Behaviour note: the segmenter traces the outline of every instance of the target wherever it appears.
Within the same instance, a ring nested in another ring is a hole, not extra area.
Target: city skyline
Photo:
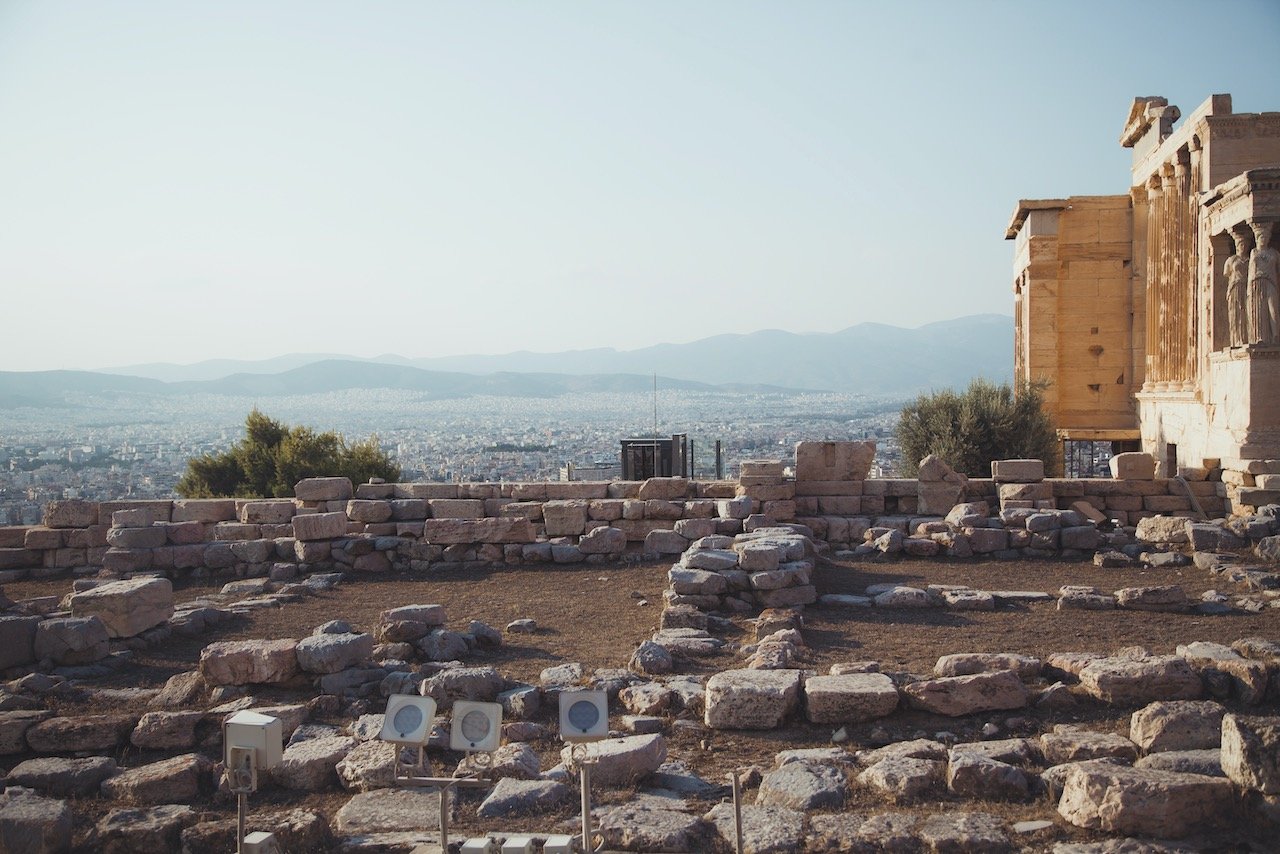
[[[907,327],[978,313],[1010,314],[1011,249],[1002,232],[1018,198],[1111,192],[1128,183],[1129,157],[1117,139],[1132,97],[1163,94],[1186,115],[1212,93],[1231,93],[1237,112],[1274,111],[1280,7],[1255,0],[1231,0],[1212,9],[1232,39],[1216,39],[1192,61],[1161,41],[1160,19],[1203,17],[1202,3],[1071,4],[913,2],[888,8],[868,3],[514,4],[389,3],[367,8],[303,2],[191,4],[120,1],[73,6],[19,2],[0,6],[0,186],[0,273],[9,323],[0,344],[0,370],[84,369],[163,361],[187,364],[213,358],[263,359],[293,352],[397,353],[408,358],[613,347],[624,350],[768,328],[829,333],[868,321]]]

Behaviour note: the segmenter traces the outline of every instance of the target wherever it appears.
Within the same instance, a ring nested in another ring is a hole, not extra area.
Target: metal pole
[[[590,763],[584,760],[580,765],[581,806],[582,810],[582,847],[584,852],[590,852],[594,850],[591,839],[591,806],[590,783]]]
[[[732,785],[732,789],[735,825],[735,854],[743,854],[743,835],[741,805],[741,785],[738,773],[735,771],[730,774]]]
[[[440,848],[441,854],[448,854],[449,850],[449,844],[448,837],[449,833],[448,822],[448,804],[451,787],[447,785],[441,787],[439,791],[440,807],[439,822],[440,820]]]
[[[246,833],[247,809],[247,794],[242,791],[237,794],[238,807],[237,808],[237,854],[243,854],[243,846]]]

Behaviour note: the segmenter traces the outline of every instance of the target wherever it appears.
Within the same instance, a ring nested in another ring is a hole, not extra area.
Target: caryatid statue
[[[1280,344],[1280,252],[1270,246],[1272,222],[1256,222],[1251,224],[1256,244],[1250,255],[1248,273],[1248,343]]]
[[[1226,305],[1228,324],[1228,346],[1240,346],[1249,342],[1247,294],[1250,247],[1248,243],[1247,230],[1243,226],[1238,226],[1227,233],[1234,243],[1235,253],[1227,258],[1224,265],[1224,273],[1226,280]]]

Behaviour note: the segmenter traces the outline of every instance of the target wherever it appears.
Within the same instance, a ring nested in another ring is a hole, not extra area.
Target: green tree
[[[996,384],[976,378],[962,394],[949,390],[921,396],[901,411],[896,433],[903,457],[903,474],[908,477],[916,475],[920,459],[934,453],[956,470],[972,477],[988,477],[992,460],[1009,459],[1042,459],[1049,474],[1057,473],[1060,462],[1060,446],[1054,429],[1043,407],[1043,383],[1024,384],[1015,391],[1008,383]]]
[[[294,485],[302,478],[320,476],[345,476],[358,484],[376,476],[392,482],[400,478],[400,470],[382,449],[375,435],[349,446],[341,435],[332,431],[318,433],[305,426],[291,427],[268,417],[255,408],[246,418],[245,435],[230,451],[220,454],[207,454],[189,460],[187,470],[177,485],[177,492],[184,497],[285,497],[293,494]]]

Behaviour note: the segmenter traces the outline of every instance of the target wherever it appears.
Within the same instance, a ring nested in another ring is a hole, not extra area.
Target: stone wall
[[[43,525],[0,527],[0,581],[35,575],[155,572],[172,576],[257,576],[282,563],[309,569],[345,569],[374,572],[476,562],[498,564],[597,561],[639,554],[680,554],[700,536],[732,535],[777,522],[805,524],[816,537],[838,548],[862,545],[869,530],[881,528],[911,533],[941,513],[921,513],[932,487],[914,479],[782,478],[780,464],[762,464],[764,469],[747,465],[740,481],[690,481],[679,478],[589,483],[351,484],[344,479],[322,478],[301,481],[294,499],[189,499],[103,502],[59,501],[47,505]],[[990,508],[1070,510],[1081,502],[1126,526],[1156,514],[1193,516],[1191,500],[1177,481],[1164,480],[1042,480],[1032,484],[999,484],[993,479],[969,479],[962,487],[965,502],[986,502]],[[1207,516],[1221,516],[1225,510],[1223,483],[1193,481],[1187,484]]]

